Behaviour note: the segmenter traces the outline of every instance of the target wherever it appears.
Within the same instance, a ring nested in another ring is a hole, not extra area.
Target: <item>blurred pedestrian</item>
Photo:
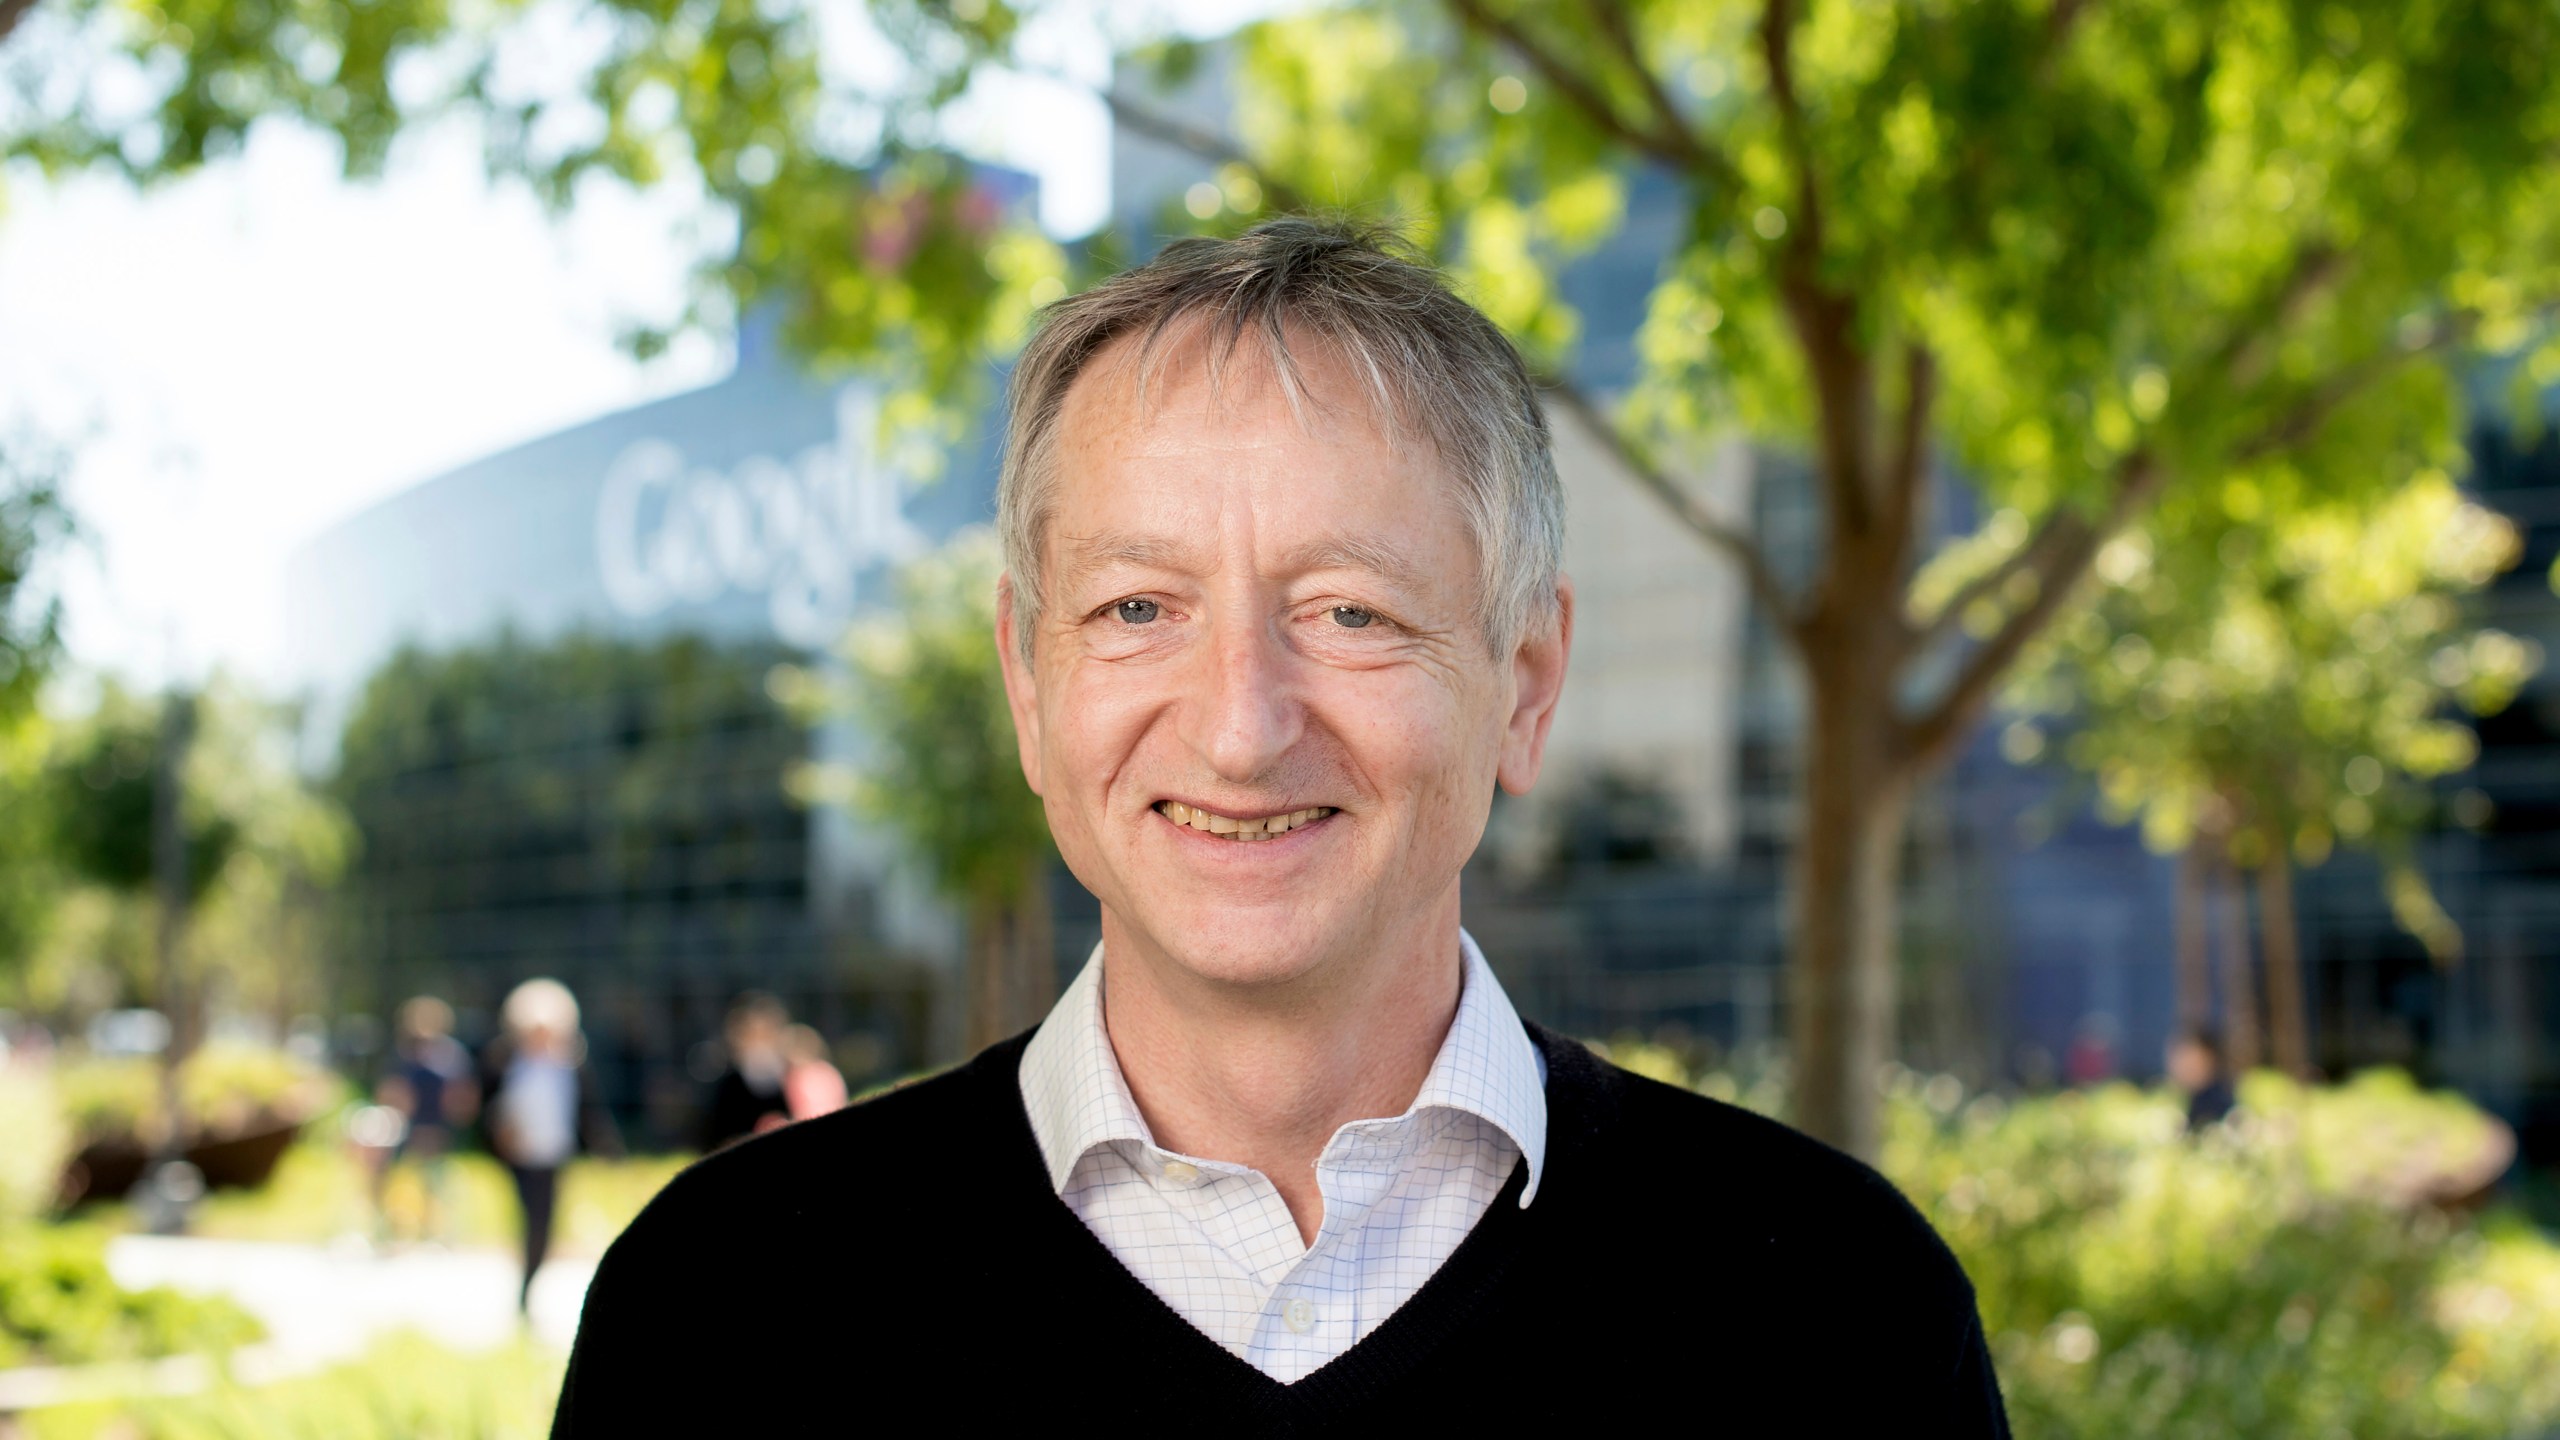
[[[2090,1013],[2080,1021],[2066,1056],[2065,1069],[2069,1084],[2076,1088],[2092,1087],[2114,1079],[2117,1072],[2115,1040],[2117,1027],[2113,1017],[2102,1013]]]
[[[490,1142],[514,1182],[523,1215],[523,1275],[519,1298],[520,1311],[528,1309],[531,1284],[547,1255],[553,1229],[561,1170],[581,1149],[614,1149],[610,1126],[595,1101],[592,1080],[586,1068],[578,1005],[568,988],[548,978],[528,980],[511,991],[502,1009],[503,1032],[492,1045],[485,1068],[491,1076],[488,1106]]]
[[[831,1113],[845,1106],[848,1093],[845,1077],[831,1061],[825,1040],[816,1029],[805,1024],[793,1024],[786,1029],[783,1048],[788,1062],[783,1085],[789,1116],[796,1121]]]
[[[723,1028],[727,1065],[713,1085],[704,1116],[699,1146],[705,1154],[787,1123],[793,1117],[783,1087],[789,1064],[782,1045],[789,1015],[780,1002],[767,993],[749,991],[734,999]]]
[[[2209,1030],[2191,1029],[2179,1033],[2170,1043],[2165,1062],[2171,1082],[2187,1096],[2187,1128],[2191,1134],[2224,1120],[2236,1106],[2236,1094],[2228,1076],[2220,1039]]]
[[[362,1138],[392,1141],[387,1149],[377,1146],[368,1152],[375,1160],[373,1192],[379,1230],[387,1239],[393,1230],[387,1192],[392,1171],[406,1161],[418,1178],[423,1199],[415,1234],[431,1241],[449,1238],[450,1158],[457,1134],[476,1114],[479,1094],[468,1054],[452,1034],[454,1018],[450,1005],[435,996],[418,995],[403,1003],[396,1015],[393,1055],[377,1090],[377,1103],[391,1112],[397,1121],[376,1120]]]

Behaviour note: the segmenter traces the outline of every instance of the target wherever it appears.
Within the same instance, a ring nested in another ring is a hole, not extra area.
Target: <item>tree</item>
[[[59,493],[60,457],[23,442],[0,446],[0,730],[22,720],[32,710],[39,691],[61,654],[60,598],[41,587],[38,568],[45,554],[70,538],[73,528]]]
[[[1311,203],[1393,213],[1547,369],[1558,410],[1594,428],[1677,519],[1741,566],[1769,624],[1802,663],[1804,777],[1792,883],[1791,1022],[1800,1124],[1856,1152],[1873,1153],[1876,1072],[1894,1037],[1898,865],[1912,792],[1957,753],[2024,650],[2066,610],[2102,546],[2167,492],[2259,473],[2298,475],[2303,494],[2395,484],[2443,444],[2457,404],[2443,367],[2461,348],[2513,349],[2535,339],[2552,299],[2560,14],[2506,0],[1553,0],[1389,0],[1271,20],[1238,36],[1232,123],[1207,125],[1115,91],[1116,120],[1223,166],[1204,226]],[[886,77],[831,70],[812,5],[597,0],[598,41],[557,94],[512,87],[500,54],[532,34],[519,9],[451,10],[419,0],[330,8],[64,0],[54,26],[130,56],[121,87],[53,79],[13,129],[9,153],[156,175],[201,162],[273,112],[309,116],[344,138],[351,171],[375,167],[401,124],[459,106],[490,121],[494,158],[566,204],[585,177],[695,174],[739,222],[737,254],[710,272],[712,304],[778,302],[810,354],[888,366],[925,398],[957,394],[1066,276],[1058,251],[977,201],[937,122],[983,73],[1038,71],[1029,5],[989,0],[874,0],[869,24],[905,61]],[[1631,395],[1591,395],[1571,378],[1576,317],[1557,285],[1560,265],[1611,231],[1636,178],[1678,187],[1689,221],[1658,276]],[[1655,456],[1728,426],[1807,455],[1823,533],[1811,577],[1791,586],[1749,536],[1720,525]],[[1972,537],[1972,567],[1940,596],[1912,588],[1939,530],[1952,469],[1988,504],[2026,520]],[[1177,73],[1196,49],[1158,51]]]
[[[2234,886],[2224,944],[2225,1032],[2233,1062],[2246,1066],[2261,1054],[2256,1016],[2263,1012],[2275,1064],[2299,1076],[2311,1070],[2292,899],[2294,865],[2318,866],[2342,843],[2378,853],[2395,917],[2442,962],[2458,957],[2461,936],[2431,896],[2407,846],[2440,808],[2430,782],[2468,767],[2478,741],[2458,712],[2489,715],[2509,704],[2538,659],[2525,640],[2465,621],[2463,602],[2516,562],[2522,547],[2512,523],[2463,498],[2443,470],[2431,470],[2372,505],[2265,496],[2252,484],[2193,488],[2169,498],[2142,529],[2111,542],[2099,558],[2097,602],[2050,632],[2008,693],[2022,717],[2002,736],[2005,751],[2028,760],[2045,749],[2039,718],[2060,725],[2068,763],[2096,777],[2101,813],[2120,823],[2138,820],[2152,849],[2183,855],[2179,1018],[2200,1025],[2211,1012],[2201,922],[2205,878],[2218,873]],[[2258,1007],[2236,880],[2254,877],[2267,1004]]]
[[[296,715],[222,676],[172,706],[105,681],[90,712],[62,720],[46,763],[44,810],[51,818],[48,863],[79,911],[62,943],[39,954],[39,974],[22,977],[22,1000],[58,1004],[70,988],[63,965],[101,960],[114,967],[113,987],[152,1000],[169,979],[144,937],[169,895],[160,866],[164,765],[175,763],[183,872],[175,890],[186,933],[179,939],[188,993],[201,997],[207,984],[281,1018],[310,997],[321,947],[287,894],[331,886],[346,865],[353,836],[339,808],[307,786],[292,762]]]
[[[1041,802],[1025,785],[995,647],[995,592],[1003,558],[991,532],[972,528],[904,569],[897,580],[897,607],[856,626],[842,648],[847,674],[837,685],[800,671],[790,685],[812,719],[834,714],[855,719],[873,753],[853,765],[803,767],[793,778],[796,792],[811,800],[843,804],[895,831],[965,917],[968,929],[967,1042],[972,1052],[1036,1024],[1055,1000],[1055,972],[1046,884],[1054,851]]]
[[[8,975],[21,1000],[65,1005],[74,967],[115,966],[105,993],[135,993],[166,1015],[170,1030],[161,1065],[161,1113],[180,1118],[178,1072],[201,1041],[214,1007],[256,997],[280,1021],[294,1000],[310,1000],[319,947],[309,927],[311,906],[291,899],[329,885],[342,867],[349,840],[343,816],[305,786],[291,763],[289,716],[219,679],[202,693],[182,692],[152,701],[105,682],[91,712],[65,725],[48,766],[49,871],[70,881],[63,934],[25,970]],[[174,1123],[162,1139],[165,1158],[175,1158],[188,1139]]]
[[[0,444],[0,976],[22,966],[38,942],[54,901],[43,761],[50,744],[49,725],[35,703],[61,655],[60,600],[42,585],[39,568],[44,556],[70,538],[73,526],[58,494],[59,457],[29,443]]]

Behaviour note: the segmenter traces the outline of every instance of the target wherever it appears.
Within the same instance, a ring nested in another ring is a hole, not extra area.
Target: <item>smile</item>
[[[1163,801],[1153,807],[1176,824],[1223,839],[1238,841],[1259,841],[1273,839],[1336,813],[1334,807],[1312,807],[1260,818],[1240,818],[1221,815],[1176,801]]]

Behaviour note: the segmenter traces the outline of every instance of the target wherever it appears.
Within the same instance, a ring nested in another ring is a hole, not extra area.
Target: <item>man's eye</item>
[[[1115,615],[1124,622],[1133,625],[1141,625],[1153,622],[1160,614],[1160,605],[1156,601],[1145,599],[1129,599],[1119,602],[1114,608]]]
[[[1375,613],[1356,606],[1335,606],[1330,613],[1335,623],[1345,628],[1362,628],[1371,624],[1376,618]]]

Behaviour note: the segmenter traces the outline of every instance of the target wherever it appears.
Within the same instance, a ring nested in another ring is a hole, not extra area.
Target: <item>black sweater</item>
[[[559,1405],[555,1437],[849,1433],[872,1430],[1073,1434],[1114,1422],[1223,1436],[1364,1433],[1490,1437],[1545,1422],[1589,1431],[1660,1419],[1709,1435],[2007,1435],[1970,1287],[1951,1254],[1891,1184],[1862,1165],[1755,1114],[1631,1075],[1533,1027],[1549,1065],[1547,1174],[1531,1208],[1517,1206],[1526,1167],[1425,1288],[1346,1354],[1293,1386],[1276,1383],[1203,1336],[1128,1273],[1054,1194],[1018,1094],[1017,1067],[1027,1036],[994,1047],[960,1070],[733,1147],[684,1171],[612,1247],[595,1276]]]

